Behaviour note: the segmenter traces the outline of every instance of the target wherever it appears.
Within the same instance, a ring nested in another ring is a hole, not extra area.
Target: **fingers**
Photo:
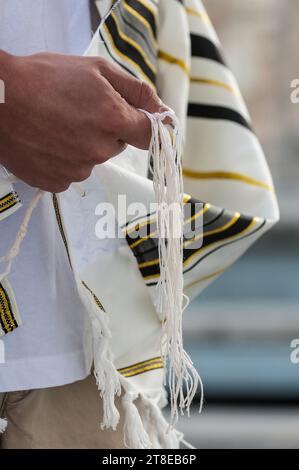
[[[151,124],[147,116],[139,110],[142,109],[151,113],[162,113],[166,111],[173,111],[165,106],[152,87],[146,83],[137,79],[125,71],[107,61],[100,60],[99,65],[101,74],[119,95],[123,98],[121,115],[122,121],[120,125],[116,125],[116,129],[121,132],[120,139],[135,147],[145,150],[149,148],[151,136]],[[163,120],[164,124],[171,124],[172,120],[169,116]]]
[[[131,105],[136,108],[140,108],[152,113],[157,112],[163,105],[161,100],[150,85],[136,78],[114,65],[106,61],[105,61],[101,67],[101,73],[110,83],[117,92]]]
[[[151,123],[148,117],[143,112],[138,109],[136,109],[132,106],[129,106],[128,118],[123,122],[122,131],[122,140],[135,147],[146,151],[149,147],[152,134]],[[160,107],[157,112],[162,113],[166,111],[172,111],[167,107]],[[171,117],[166,117],[163,121],[164,124],[172,124],[172,121]]]
[[[106,141],[107,142],[101,142],[101,144],[97,150],[93,153],[97,156],[94,162],[95,164],[99,164],[104,162],[111,158],[115,157],[121,153],[126,149],[127,145],[124,141],[119,139],[117,140],[111,135],[112,136],[107,136]]]
[[[124,123],[122,139],[129,144],[139,149],[148,150],[151,138],[151,124],[147,116],[143,113],[135,108],[131,107],[130,112],[128,116],[128,120]]]

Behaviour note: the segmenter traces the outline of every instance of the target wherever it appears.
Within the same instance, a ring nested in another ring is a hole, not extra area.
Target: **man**
[[[125,194],[129,201],[150,203],[154,198],[145,153],[150,141],[150,126],[140,107],[152,113],[166,109],[155,92],[176,112],[186,130],[184,157],[185,189],[205,204],[192,220],[203,218],[203,246],[194,250],[187,240],[184,251],[184,277],[186,294],[193,298],[239,257],[255,239],[273,225],[279,216],[271,178],[260,147],[250,125],[248,114],[234,80],[221,55],[218,40],[199,0],[125,0],[88,47],[88,57],[79,57],[89,45],[91,34],[89,2],[85,0],[0,0],[0,77],[5,83],[5,104],[0,104],[0,161],[3,166],[0,182],[0,257],[8,253],[36,187],[47,191],[33,213],[26,238],[9,275],[0,281],[0,332],[4,337],[6,362],[0,366],[0,418],[6,418],[9,426],[1,438],[2,448],[124,448],[122,427],[132,447],[158,446],[177,447],[178,436],[167,437],[159,407],[163,401],[163,363],[160,346],[161,322],[152,302],[159,277],[159,254],[155,238],[133,239],[136,222],[132,217],[124,224],[126,235],[124,242],[106,244],[94,236],[94,209],[100,199],[114,201],[118,194]],[[104,422],[113,428],[118,422],[118,413],[113,402],[119,380],[123,392],[120,422],[116,432],[99,426],[98,395],[94,378],[90,376],[93,361],[104,404]],[[90,311],[93,326],[101,319],[98,335],[90,336],[84,311]],[[5,180],[6,169],[20,179],[12,189]],[[97,3],[103,14],[112,2],[104,0]],[[146,213],[142,222],[152,229],[151,214]],[[73,182],[81,182],[82,195],[76,193]],[[95,347],[93,356],[89,355],[90,337]],[[112,339],[106,326],[110,314]],[[186,197],[194,206],[197,200]]]
[[[103,59],[81,58],[91,39],[91,20],[88,0],[24,0],[0,0],[0,73],[5,85],[5,103],[0,106],[0,163],[24,182],[15,185],[25,208],[36,186],[52,193],[66,190],[71,183],[86,180],[94,166],[122,152],[127,143],[146,150],[150,137],[149,120],[136,108],[144,108],[151,112],[160,110],[162,102],[149,86]],[[69,266],[54,214],[51,198],[47,198],[36,210],[17,265],[11,276],[11,282],[17,290],[21,284],[24,295],[17,302],[23,317],[23,327],[5,338],[6,363],[0,366],[0,388],[1,416],[4,412],[9,421],[8,431],[2,436],[2,447],[102,447],[123,446],[122,438],[108,431],[101,433],[98,422],[98,396],[93,378],[85,379],[89,374],[85,362],[82,329],[83,322],[82,307]],[[23,210],[1,222],[1,256],[5,252],[16,234]],[[40,429],[30,429],[35,423],[35,414],[39,416]],[[47,388],[61,386],[48,396]],[[81,380],[78,385],[61,387]]]

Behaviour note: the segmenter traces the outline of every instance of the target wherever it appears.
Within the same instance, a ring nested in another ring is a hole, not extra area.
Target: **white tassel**
[[[29,205],[25,211],[24,217],[22,222],[20,226],[14,242],[6,255],[0,258],[0,262],[6,262],[7,264],[5,271],[0,274],[0,282],[9,275],[13,263],[16,258],[17,257],[21,247],[21,245],[27,233],[28,226],[30,222],[33,212],[39,202],[41,198],[44,194],[44,191],[38,189],[35,193]]]
[[[115,404],[115,395],[121,396],[121,392],[120,375],[114,365],[110,345],[111,333],[109,327],[109,318],[107,313],[102,310],[96,305],[92,293],[87,289],[83,291],[88,298],[89,304],[87,310],[90,316],[92,328],[93,340],[94,372],[98,389],[99,389],[103,404],[103,420],[101,424],[101,429],[111,428],[115,431],[118,424],[120,416]]]
[[[138,397],[138,393],[126,392],[122,398],[122,404],[124,411],[124,443],[127,448],[132,449],[145,449],[152,448],[152,444],[143,424],[141,417],[137,408],[134,402]]]
[[[196,371],[190,358],[183,348],[182,325],[182,314],[188,303],[188,299],[183,292],[183,184],[181,160],[182,150],[182,133],[177,119],[173,112],[168,111],[161,114],[151,114],[143,110],[151,122],[152,132],[152,137],[149,150],[149,157],[152,164],[153,182],[157,206],[157,232],[159,240],[160,277],[157,286],[157,295],[156,308],[164,319],[162,343],[166,348],[164,356],[169,363],[169,376],[168,380],[170,392],[171,416],[171,427],[178,420],[178,410],[183,414],[185,409],[189,416],[191,404],[199,383],[201,388],[201,397],[200,410],[203,402],[203,387],[201,379]],[[166,117],[171,118],[173,129],[171,133],[163,123]]]
[[[159,449],[180,449],[180,443],[183,438],[183,434],[178,431],[174,429],[170,428],[168,423],[164,417],[162,412],[158,405],[154,401],[150,399],[145,397],[144,395],[140,395],[140,398],[143,410],[144,421],[144,425],[148,432],[149,436],[154,448]]]
[[[0,433],[4,433],[7,427],[7,423],[8,424],[6,419],[4,419],[0,418]]]

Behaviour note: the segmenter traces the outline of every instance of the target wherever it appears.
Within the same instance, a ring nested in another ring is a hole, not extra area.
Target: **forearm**
[[[0,50],[0,141],[2,142],[6,139],[5,124],[5,118],[6,120],[5,113],[6,109],[5,108],[5,104],[8,98],[8,94],[12,63],[14,57],[2,50]],[[5,148],[2,147],[2,151],[0,153],[0,164],[6,165],[6,157]]]

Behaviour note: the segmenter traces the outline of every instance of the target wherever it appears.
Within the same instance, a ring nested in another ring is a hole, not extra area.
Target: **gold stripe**
[[[144,80],[148,83],[155,89],[155,85],[151,80],[143,71],[141,67],[129,57],[124,54],[120,51],[117,48],[113,40],[113,38],[106,24],[103,25],[103,26],[107,35],[108,35],[110,43],[115,53],[125,62],[130,63],[133,68],[137,69]]]
[[[122,31],[115,13],[113,12],[112,11],[111,15],[115,21],[117,30],[120,37],[129,44],[137,50],[139,51],[139,52],[142,56],[145,62],[155,75],[157,73],[157,69],[148,59],[144,51],[140,45],[131,38],[124,33]]]
[[[155,230],[145,237],[143,237],[129,245],[131,249],[132,249],[139,245],[148,239],[153,237],[153,236],[157,234],[157,230]]]
[[[158,45],[155,37],[154,36],[151,25],[148,22],[142,15],[135,10],[129,5],[125,2],[124,1],[123,6],[131,15],[132,15],[144,25],[147,29],[151,37],[151,39],[155,48],[157,49]]]
[[[100,309],[106,313],[106,312],[102,304],[98,298],[93,292],[87,285],[84,281],[81,281],[82,284],[88,291],[92,296],[93,297],[96,304]]]
[[[161,276],[158,274],[155,274],[151,275],[142,277],[145,279],[143,280],[149,280],[156,279],[157,277],[157,279]]]
[[[201,210],[188,219],[185,220],[184,225],[186,225],[190,222],[194,221],[196,219],[201,215],[205,214],[211,207],[211,205],[207,203],[202,210]]]
[[[226,242],[245,234],[246,233],[257,224],[257,223],[260,219],[259,220],[256,216],[247,228],[237,234],[234,235],[224,240],[222,240],[214,242],[206,247],[201,248],[198,250],[187,259],[183,264],[184,267],[188,265],[191,259],[193,259],[199,252],[206,251],[216,244],[218,243],[221,244],[222,242]],[[149,280],[157,278],[159,278],[159,274],[153,274],[155,275],[146,276],[145,275],[144,280]]]
[[[72,270],[72,266],[70,254],[68,246],[67,239],[65,233],[61,216],[59,203],[57,195],[54,193],[52,196],[53,204],[57,222],[58,226],[62,239],[63,243],[64,243],[68,259],[71,268]]]
[[[188,247],[187,246],[203,236],[204,239],[205,237],[216,233],[220,233],[230,227],[240,218],[240,214],[236,213],[234,217],[226,224],[223,226],[205,233],[199,235],[195,237],[191,240],[187,240],[184,244],[184,248]],[[143,268],[148,267],[159,264],[159,258],[157,259],[145,262],[138,264],[139,269]]]
[[[143,226],[150,225],[155,222],[156,222],[156,215],[154,215],[153,218],[147,219],[145,221],[141,222],[136,222],[135,226],[133,227],[124,232],[128,235],[133,232],[143,227]],[[183,197],[183,203],[185,204],[190,201],[191,197],[190,195],[186,195],[186,193]],[[137,227],[139,228],[136,228]]]
[[[8,194],[10,195],[6,195],[3,199],[0,199],[0,205],[4,205],[5,203],[9,201],[16,196],[13,195],[15,194]]]
[[[202,172],[196,171],[190,169],[184,168],[183,171],[183,175],[188,178],[193,179],[221,179],[234,180],[245,183],[249,185],[259,187],[263,189],[267,190],[274,193],[274,188],[266,183],[260,181],[255,179],[248,176],[237,173],[232,172],[220,171]]]
[[[13,313],[10,308],[9,303],[6,292],[5,291],[2,287],[1,283],[0,285],[0,309],[1,317],[2,321],[5,326],[5,332],[8,333],[14,330],[16,327],[15,319],[14,318]],[[7,318],[8,316],[8,322],[7,320],[6,316]]]
[[[196,84],[203,84],[213,86],[220,87],[236,95],[237,96],[241,96],[240,91],[235,87],[227,83],[213,79],[209,78],[201,77],[190,76],[190,69],[186,62],[181,59],[174,56],[162,50],[158,50],[158,58],[170,64],[176,65],[176,66],[180,67],[183,71],[188,77],[191,83]]]
[[[198,17],[199,18],[204,22],[208,24],[211,24],[211,22],[207,14],[198,10],[196,10],[192,8],[186,8],[186,11],[189,15]]]
[[[148,366],[138,370],[131,373],[130,372],[122,374],[125,377],[132,377],[138,375],[139,375],[142,373],[153,370],[160,369],[164,368],[164,366],[162,362],[161,364],[151,365],[153,366]]]
[[[159,263],[159,259],[155,259],[153,260],[137,264],[140,269],[153,266],[154,265],[160,264]]]
[[[158,50],[158,58],[170,64],[172,64],[176,65],[182,69],[188,76],[189,77],[190,70],[188,65],[183,60],[172,55],[164,51],[160,50]]]
[[[191,76],[190,78],[190,82],[196,84],[202,84],[214,86],[223,88],[228,91],[238,96],[242,96],[239,90],[235,87],[224,82],[208,78]]]
[[[232,219],[227,223],[223,226],[213,230],[198,235],[192,239],[188,240],[184,243],[184,248],[188,247],[189,245],[193,243],[197,240],[201,238],[204,238],[208,236],[223,232],[232,226],[240,219],[241,215],[240,213],[236,213]]]
[[[5,204],[5,207],[0,207],[0,213],[3,212],[4,212],[10,208],[10,207],[14,206],[17,202],[15,198],[12,198],[11,201]]]
[[[127,367],[118,369],[119,372],[128,372],[132,370],[133,369],[140,368],[144,366],[149,364],[159,362],[157,361],[163,362],[161,356],[157,357],[140,362]]]
[[[129,245],[132,250],[134,248],[143,242],[157,234],[157,230],[155,230],[145,237],[143,237]],[[187,195],[185,195],[183,199],[183,202],[186,204],[191,198],[191,196]],[[142,225],[140,224],[139,228],[143,226],[148,224],[148,222],[146,220]],[[127,232],[127,234],[133,232],[134,230],[134,228],[129,231],[131,232]],[[156,221],[156,217],[155,219],[151,219],[152,221],[151,223]],[[196,213],[192,218],[196,219]]]
[[[19,202],[18,195],[17,197],[16,193],[11,193],[13,194],[10,194],[1,199],[0,200],[0,213],[3,212],[4,212],[14,205],[18,202]]]
[[[150,11],[157,21],[157,12],[147,1],[143,0],[136,0],[140,3],[148,10]]]
[[[138,230],[144,226],[149,225],[153,224],[152,223],[156,222],[156,215],[152,218],[150,218],[144,221],[139,223],[137,221],[135,226],[127,230],[126,233],[128,235],[133,232]],[[137,227],[139,228],[136,228]]]

